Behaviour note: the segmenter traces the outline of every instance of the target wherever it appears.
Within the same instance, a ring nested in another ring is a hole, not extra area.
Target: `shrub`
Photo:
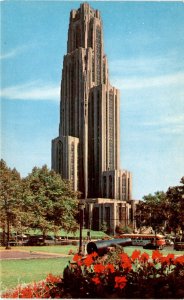
[[[176,258],[173,253],[165,256],[157,250],[153,251],[151,257],[146,253],[142,253],[136,249],[130,256],[123,252],[122,248],[118,247],[115,252],[109,252],[106,256],[100,257],[95,253],[83,257],[77,254],[74,255],[73,260],[64,270],[62,280],[58,277],[50,274],[44,281],[23,287],[19,287],[15,290],[3,294],[3,298],[28,298],[53,298],[127,298],[148,298],[158,298],[162,299],[171,298],[175,299],[184,297],[184,290],[183,286],[184,280],[184,255]]]

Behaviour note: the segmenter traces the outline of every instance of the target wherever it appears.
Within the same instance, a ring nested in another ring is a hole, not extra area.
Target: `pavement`
[[[57,258],[66,257],[70,257],[70,255],[64,254],[49,253],[43,252],[31,251],[19,250],[9,249],[7,250],[1,250],[0,253],[0,260],[5,260],[22,259],[30,259],[51,258]]]

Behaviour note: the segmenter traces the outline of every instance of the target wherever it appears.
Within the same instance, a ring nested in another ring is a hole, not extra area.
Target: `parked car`
[[[176,238],[174,244],[174,250],[183,250],[184,252],[184,238]]]
[[[43,237],[39,235],[35,235],[33,236],[29,236],[29,238],[25,245],[32,246],[37,246],[44,245]]]
[[[54,245],[56,243],[56,239],[52,236],[46,236],[45,239],[45,245]]]
[[[144,249],[156,250],[157,249],[161,250],[164,248],[162,246],[156,245],[153,243],[149,243],[143,246]]]
[[[43,235],[36,235],[34,236],[30,236],[26,244],[26,245],[33,246],[38,246],[49,245],[53,245],[55,244],[55,240],[54,237],[50,236],[46,236],[44,240]]]

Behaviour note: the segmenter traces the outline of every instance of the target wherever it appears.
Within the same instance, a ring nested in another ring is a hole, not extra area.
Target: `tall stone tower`
[[[98,198],[122,200],[127,201],[131,199],[131,173],[125,170],[123,171],[119,169],[120,151],[120,135],[119,128],[120,124],[119,115],[119,91],[109,83],[107,58],[104,52],[102,22],[99,11],[91,8],[88,3],[83,3],[78,10],[72,10],[70,14],[70,20],[68,34],[67,53],[64,57],[63,64],[61,87],[60,116],[59,136],[52,141],[52,168],[57,172],[61,174],[62,178],[70,180],[73,185],[74,190],[80,190],[84,199]]]

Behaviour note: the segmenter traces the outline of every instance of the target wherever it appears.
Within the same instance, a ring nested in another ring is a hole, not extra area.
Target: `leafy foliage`
[[[70,182],[63,181],[60,176],[53,171],[49,170],[46,165],[41,168],[34,167],[31,173],[25,178],[21,179],[20,174],[15,169],[11,170],[2,159],[0,165],[0,177],[1,183],[0,200],[1,212],[2,210],[1,226],[5,232],[8,222],[16,228],[19,232],[28,227],[40,229],[44,236],[48,230],[56,231],[61,228],[68,232],[68,231],[75,232],[78,227],[75,218],[77,211],[78,200],[77,199],[78,194],[73,191],[69,183]]]
[[[169,206],[169,226],[177,233],[179,233],[181,229],[183,236],[184,234],[184,177],[182,177],[180,182],[181,184],[182,185],[171,187],[169,188],[166,195],[168,200]]]
[[[5,240],[5,233],[6,227],[11,226],[9,225],[19,226],[19,222],[21,215],[21,213],[20,208],[22,204],[21,201],[21,194],[22,190],[20,174],[18,173],[16,169],[11,170],[6,164],[4,160],[0,160],[0,181],[1,185],[0,194],[0,198],[1,220],[1,228],[3,228],[4,238]]]
[[[140,202],[137,206],[135,219],[136,217],[136,223],[138,228],[144,227],[152,227],[153,230],[157,232],[162,231],[168,218],[168,203],[165,192],[160,191],[162,192],[157,191],[154,195],[149,194],[149,195],[143,197],[144,202]]]
[[[162,192],[157,192],[153,195],[149,194],[149,195],[143,197],[143,202],[138,203],[136,210],[136,223],[138,228],[147,227],[151,226],[153,230],[158,232],[164,229],[168,232],[174,231],[176,234],[180,234],[184,235],[184,176],[181,180],[181,185],[170,187],[166,193]]]
[[[60,176],[53,171],[48,170],[47,166],[43,166],[42,168],[33,168],[32,173],[27,176],[23,181],[25,190],[24,202],[31,216],[30,221],[30,226],[33,228],[37,228],[41,229],[44,235],[49,230],[53,230],[56,232],[60,227],[67,231],[75,231],[78,227],[74,218],[77,211],[77,194],[71,189],[70,184],[62,180]]]

